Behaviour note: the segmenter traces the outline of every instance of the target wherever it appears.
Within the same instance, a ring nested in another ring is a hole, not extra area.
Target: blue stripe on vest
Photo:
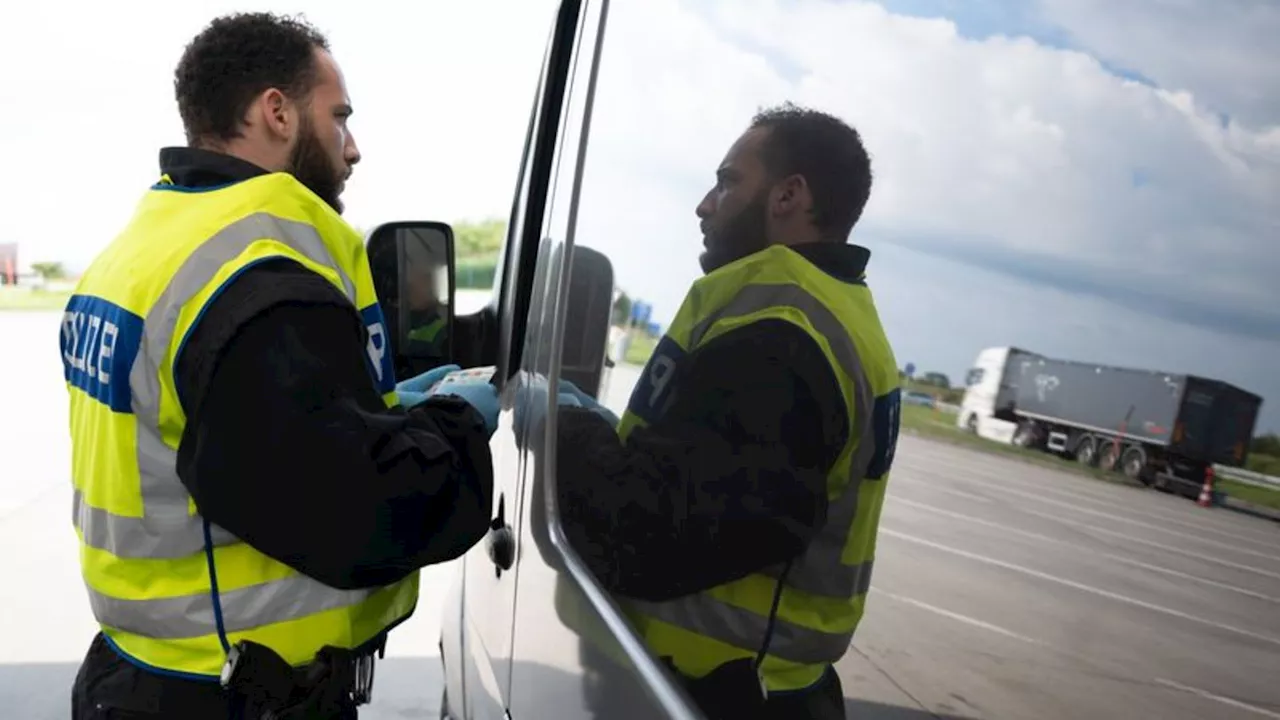
[[[368,333],[366,364],[371,374],[374,378],[380,394],[384,394],[393,391],[396,385],[394,362],[388,340],[387,327],[384,316],[379,304],[376,302],[359,311]]]
[[[871,459],[866,476],[869,479],[881,479],[887,475],[891,468],[896,450],[900,425],[901,394],[900,389],[895,389],[890,392],[875,399],[872,421],[875,444],[875,451]]]
[[[60,334],[60,341],[66,381],[118,413],[132,413],[129,376],[140,349],[144,324],[143,318],[101,298],[84,295],[73,295],[64,312]]]
[[[674,386],[673,382],[677,368],[687,355],[673,340],[664,335],[659,342],[644,369],[633,391],[628,406],[630,412],[648,424],[654,423],[673,397]]]

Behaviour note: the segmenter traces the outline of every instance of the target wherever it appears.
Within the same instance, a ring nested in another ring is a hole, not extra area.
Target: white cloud
[[[1050,49],[1025,38],[965,39],[946,21],[894,16],[873,3],[751,0],[614,0],[588,159],[579,240],[610,255],[622,286],[657,303],[659,317],[669,317],[695,274],[700,241],[693,211],[724,151],[760,106],[792,99],[840,114],[859,127],[874,157],[878,184],[856,240],[874,248],[869,277],[902,360],[958,373],[982,345],[1017,343],[1068,356],[1216,375],[1280,400],[1273,368],[1280,359],[1280,343],[1239,334],[1280,325],[1273,280],[1279,275],[1280,128],[1239,121],[1223,127],[1211,88],[1247,61],[1257,67],[1279,67],[1276,51],[1258,43],[1230,48],[1234,59],[1190,79],[1173,71],[1163,90],[1117,78],[1088,53]],[[498,2],[342,3],[308,2],[308,16],[329,33],[357,105],[355,129],[365,155],[346,197],[352,221],[361,225],[408,217],[449,219],[507,214],[552,6],[551,0]],[[0,67],[5,68],[0,151],[10,164],[0,195],[22,212],[8,212],[4,239],[19,239],[27,255],[85,260],[107,241],[155,175],[155,149],[181,139],[169,77],[183,44],[209,18],[235,4],[137,3],[126,18],[108,4],[21,5],[0,27]],[[1182,51],[1176,32],[1166,46],[1144,36],[1136,69],[1160,80],[1159,64]],[[926,248],[967,262],[946,262],[901,247]],[[1077,17],[1071,32],[1086,38],[1085,22]],[[1265,415],[1278,428],[1280,415],[1272,406]],[[1025,270],[1033,284],[1010,279]],[[999,273],[972,269],[1000,263]],[[1192,327],[1221,322],[1222,331]]]
[[[1275,48],[1280,32],[1280,5],[1267,0],[1039,0],[1045,17],[1064,28],[1085,48],[1118,65],[1139,72],[1164,87],[1191,90],[1214,110],[1235,115],[1251,125],[1280,125],[1280,63],[1275,62]]]

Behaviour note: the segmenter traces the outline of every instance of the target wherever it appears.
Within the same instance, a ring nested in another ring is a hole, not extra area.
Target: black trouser
[[[139,668],[122,657],[110,647],[100,633],[93,640],[77,675],[72,691],[72,720],[137,720],[167,718],[182,720],[228,720],[241,717],[227,693],[215,682],[204,682],[161,674]],[[331,717],[316,720],[356,720],[356,709],[352,706]],[[256,720],[256,714],[250,711],[243,720]]]
[[[771,693],[766,700],[765,709],[768,718],[790,718],[810,720],[846,720],[845,705],[842,684],[834,668],[829,666],[819,682],[803,690]]]
[[[759,681],[753,662],[748,657],[722,665],[705,677],[694,680],[686,678],[686,687],[691,697],[709,720],[737,720],[742,717],[757,720],[844,720],[845,714],[843,691],[839,678],[833,667],[828,666],[818,681],[806,688],[790,691],[771,691],[766,698],[761,698]]]

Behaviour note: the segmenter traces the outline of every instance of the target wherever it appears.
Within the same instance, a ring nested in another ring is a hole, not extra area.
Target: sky
[[[1058,357],[1206,375],[1233,382],[1266,397],[1260,429],[1280,430],[1280,185],[1280,22],[1280,3],[1250,0],[612,0],[579,219],[578,241],[610,256],[622,289],[653,302],[658,320],[670,319],[697,270],[700,241],[694,210],[725,151],[759,108],[789,100],[835,113],[858,128],[873,158],[873,196],[851,240],[873,250],[867,277],[900,362],[960,377],[983,347],[1011,344]],[[555,3],[547,0],[376,2],[136,2],[23,3],[0,12],[0,149],[11,170],[0,182],[7,210],[0,241],[19,241],[24,259],[87,264],[127,220],[140,193],[155,179],[157,149],[183,140],[172,92],[172,71],[185,43],[213,16],[235,9],[299,10],[328,35],[357,107],[351,125],[364,156],[346,192],[347,217],[360,228],[398,219],[467,220],[508,215],[537,75]]]

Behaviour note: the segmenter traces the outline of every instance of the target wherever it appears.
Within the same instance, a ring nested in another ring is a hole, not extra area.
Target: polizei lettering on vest
[[[70,299],[63,316],[60,339],[65,381],[117,412],[132,413],[129,376],[140,347],[143,330],[143,318],[101,298],[77,294]]]

